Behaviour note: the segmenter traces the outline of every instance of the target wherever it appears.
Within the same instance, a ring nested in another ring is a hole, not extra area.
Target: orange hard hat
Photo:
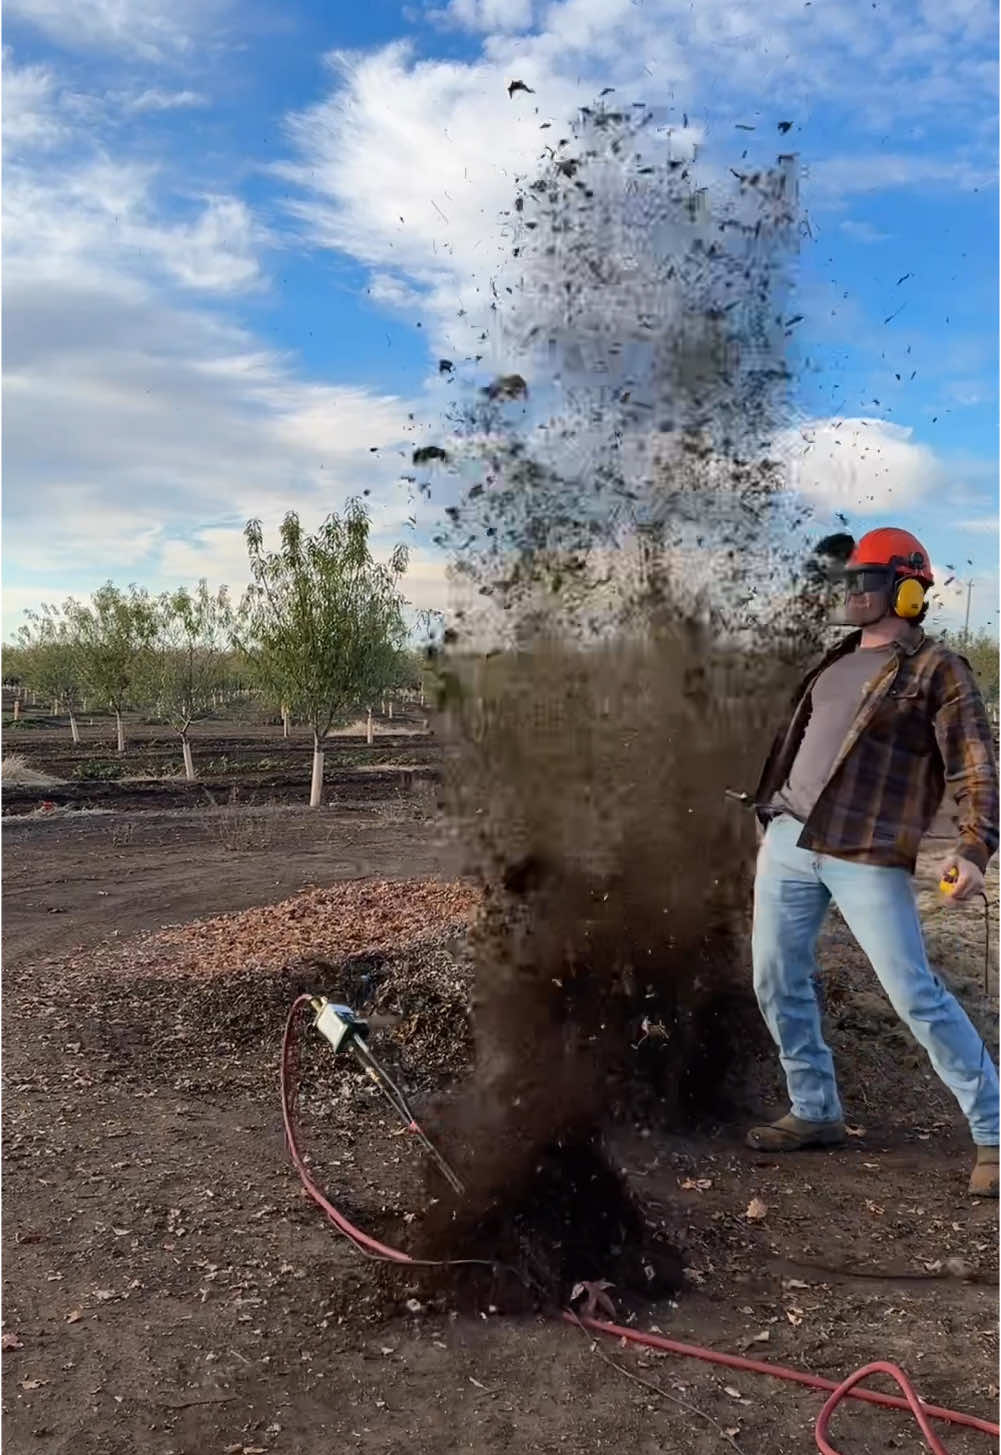
[[[891,567],[897,576],[914,578],[930,587],[934,580],[928,553],[916,537],[906,530],[890,527],[871,530],[857,542],[847,563],[848,570],[870,567]]]

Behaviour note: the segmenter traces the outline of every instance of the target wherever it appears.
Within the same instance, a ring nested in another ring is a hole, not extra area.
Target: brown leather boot
[[[969,1181],[969,1192],[971,1196],[986,1198],[999,1198],[999,1148],[995,1146],[978,1146],[975,1164]]]
[[[824,1122],[811,1122],[796,1117],[790,1113],[768,1125],[754,1127],[747,1133],[746,1144],[756,1150],[774,1152],[794,1151],[803,1149],[841,1146],[845,1140],[845,1129],[842,1121]]]

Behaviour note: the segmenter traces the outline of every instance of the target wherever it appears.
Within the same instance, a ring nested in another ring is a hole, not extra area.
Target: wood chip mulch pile
[[[468,881],[404,880],[348,880],[325,888],[306,890],[278,904],[258,907],[160,931],[145,938],[132,960],[134,967],[167,975],[212,977],[255,968],[272,970],[308,959],[336,961],[358,953],[397,950],[438,935],[445,929],[469,927],[481,903],[480,891]]]

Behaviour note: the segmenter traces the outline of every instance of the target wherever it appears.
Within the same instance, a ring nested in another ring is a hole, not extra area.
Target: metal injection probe
[[[396,1112],[407,1130],[417,1136],[425,1149],[456,1193],[461,1196],[466,1191],[461,1180],[421,1128],[404,1094],[387,1071],[377,1060],[368,1046],[369,1024],[349,1006],[332,1002],[327,997],[313,997],[310,1002],[315,1012],[314,1026],[330,1043],[335,1053],[350,1051]]]

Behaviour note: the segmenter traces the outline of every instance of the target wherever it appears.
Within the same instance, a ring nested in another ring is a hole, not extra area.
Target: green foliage
[[[77,765],[74,771],[74,776],[84,781],[113,781],[125,776],[125,766],[119,763],[95,760],[88,760]]]
[[[934,633],[936,639],[967,658],[973,668],[985,700],[990,706],[997,707],[999,694],[999,640],[984,628],[965,637],[961,631],[940,630]]]
[[[226,587],[212,594],[203,578],[193,593],[184,588],[162,595],[156,603],[154,614],[155,630],[145,656],[148,672],[143,697],[149,702],[157,704],[171,724],[183,735],[192,722],[205,717],[211,712],[215,698],[225,690],[231,673],[229,646],[232,615]]]
[[[17,664],[21,680],[42,699],[57,700],[71,710],[77,701],[80,685],[80,666],[74,624],[64,608],[42,604],[40,611],[26,611],[26,622],[17,633],[19,646]]]
[[[122,591],[109,581],[92,594],[90,605],[82,605],[71,599],[64,604],[63,614],[70,627],[77,670],[82,687],[100,702],[120,714],[143,681],[143,658],[154,637],[156,626],[154,605],[146,591],[133,585]]]
[[[295,716],[311,724],[317,743],[350,711],[373,700],[395,680],[406,635],[398,581],[406,567],[406,550],[398,546],[388,566],[375,562],[369,548],[370,519],[360,501],[349,501],[342,517],[331,513],[313,536],[305,533],[295,512],[287,514],[281,526],[279,550],[265,552],[260,521],[250,521],[245,530],[253,582],[243,601],[235,638],[253,667],[255,678],[276,703],[286,703]]]

